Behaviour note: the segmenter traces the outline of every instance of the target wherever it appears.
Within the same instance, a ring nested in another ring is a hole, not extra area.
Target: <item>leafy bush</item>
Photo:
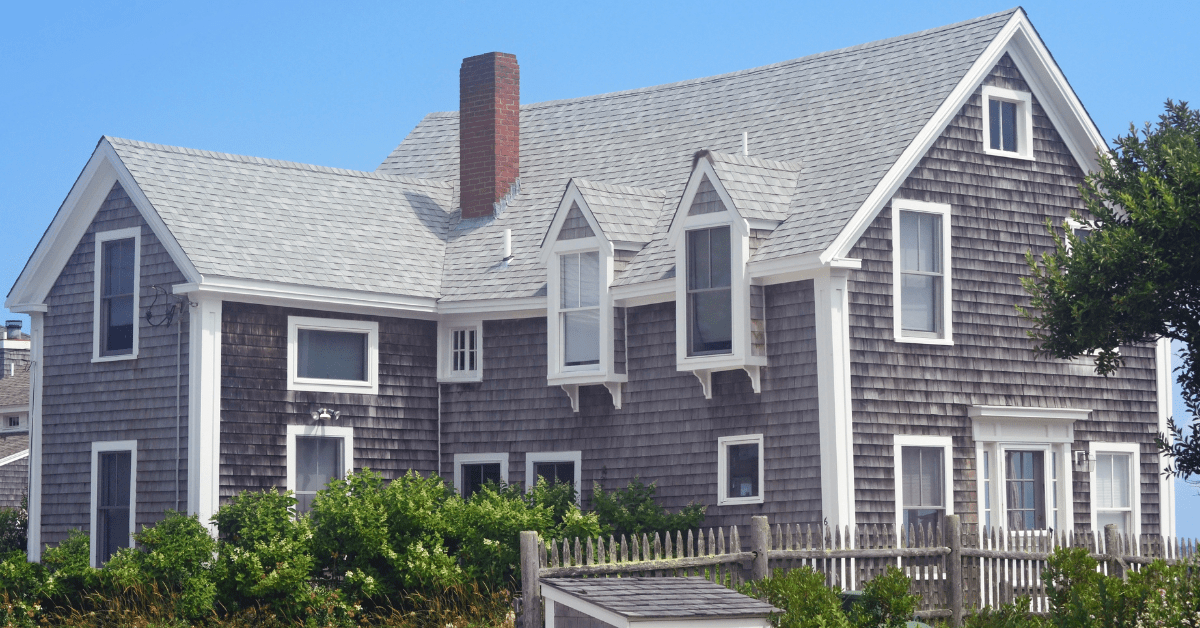
[[[1002,605],[994,609],[985,607],[974,613],[964,617],[963,628],[1045,628],[1045,619],[1031,614],[1031,600],[1027,597],[1021,597],[1010,603]]]
[[[913,618],[920,597],[910,594],[911,580],[897,567],[889,566],[884,574],[878,575],[864,585],[862,597],[853,606],[850,613],[850,621],[856,628],[904,628],[909,620]]]
[[[198,619],[212,614],[216,595],[216,585],[213,578],[212,565],[216,547],[215,541],[195,515],[190,516],[168,509],[165,519],[133,536],[140,549],[126,548],[117,553],[106,565],[104,571],[106,578],[120,589],[150,587],[170,601],[178,615],[187,619]]]
[[[42,563],[48,574],[54,578],[55,585],[49,592],[49,601],[59,605],[77,604],[91,591],[98,589],[100,570],[90,567],[90,540],[87,534],[77,529],[73,529],[68,532],[68,536],[56,546],[47,549],[43,552]]]
[[[644,484],[639,478],[635,478],[624,488],[606,494],[599,482],[594,485],[593,498],[593,507],[606,534],[625,535],[663,533],[695,529],[699,527],[704,518],[705,506],[693,503],[686,506],[677,513],[671,513],[655,501],[656,484]]]
[[[27,505],[27,496],[23,496],[20,507],[14,508],[8,507],[0,508],[0,557],[15,551],[26,551],[28,522]]]
[[[1082,548],[1059,548],[1052,554],[1042,575],[1051,604],[1050,624],[1060,628],[1069,628],[1097,626],[1108,628],[1143,626],[1182,626],[1196,623],[1200,618],[1200,571],[1195,563],[1186,563],[1169,566],[1163,561],[1156,561],[1128,574],[1128,579],[1103,575],[1097,571],[1098,563]]]
[[[840,589],[825,586],[825,576],[807,566],[784,573],[777,571],[770,577],[757,582],[747,582],[737,589],[743,594],[763,600],[782,610],[783,614],[772,618],[772,624],[778,628],[850,628],[850,624],[841,607]]]

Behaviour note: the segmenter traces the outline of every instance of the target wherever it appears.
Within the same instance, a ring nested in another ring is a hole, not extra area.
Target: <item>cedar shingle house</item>
[[[1013,306],[1023,303],[1024,252],[1051,247],[1043,221],[1063,225],[1104,141],[1024,12],[1017,9],[945,27],[720,76],[585,98],[520,105],[517,58],[497,52],[463,60],[460,112],[430,113],[374,172],[365,173],[103,137],[5,303],[33,317],[31,556],[77,527],[91,530],[98,561],[129,541],[129,532],[173,507],[209,517],[221,503],[244,489],[294,489],[304,508],[328,478],[367,466],[393,478],[409,469],[440,474],[466,494],[487,480],[528,484],[538,475],[578,485],[586,503],[594,482],[616,488],[637,477],[656,482],[668,507],[703,502],[713,526],[764,514],[781,523],[916,524],[953,512],[979,524],[1021,529],[1086,530],[1111,522],[1133,533],[1173,533],[1173,497],[1153,442],[1168,416],[1168,345],[1122,346],[1125,365],[1113,378],[1096,377],[1089,360],[1039,359]]]
[[[20,507],[28,489],[29,467],[29,402],[30,388],[29,369],[30,337],[21,331],[22,325],[21,320],[8,320],[0,330],[0,507]]]

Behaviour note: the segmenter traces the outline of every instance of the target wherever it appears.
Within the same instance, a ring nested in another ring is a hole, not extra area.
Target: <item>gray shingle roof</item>
[[[5,374],[0,379],[0,407],[29,406],[30,378],[29,372],[19,369],[12,375]]]
[[[521,190],[501,217],[452,229],[442,283],[442,300],[461,300],[543,294],[546,274],[537,260],[540,243],[569,178],[665,191],[672,211],[690,174],[693,154],[704,147],[731,154],[741,151],[742,133],[748,131],[751,157],[803,166],[784,222],[757,251],[756,258],[767,259],[825,250],[1016,9],[948,26],[725,75],[590,97],[521,106]],[[379,173],[456,182],[458,174],[457,112],[429,114],[378,168]],[[654,241],[642,250],[621,279],[624,283],[646,281],[667,276],[659,243],[667,225],[659,219]],[[499,232],[511,227],[514,260],[499,266]]]
[[[667,197],[665,192],[593,182],[581,179],[573,180],[608,240],[644,243],[651,241],[659,219],[663,214]]]
[[[705,151],[702,156],[710,161],[721,182],[733,201],[736,209],[746,219],[785,220],[791,212],[801,170],[798,165],[744,156]]]
[[[704,619],[765,617],[781,611],[771,605],[698,577],[634,577],[630,578],[541,578],[541,584],[564,592],[633,621],[642,621],[656,619]]]
[[[442,264],[453,193],[450,183],[418,180],[411,177],[345,170],[106,138],[200,273],[205,276],[247,279],[420,297],[439,296]]]

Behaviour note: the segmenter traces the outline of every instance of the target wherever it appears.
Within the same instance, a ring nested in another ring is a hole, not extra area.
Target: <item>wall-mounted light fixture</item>
[[[1083,450],[1074,450],[1075,468],[1076,470],[1083,473],[1090,473],[1095,470],[1096,462],[1095,458],[1091,455],[1089,451]]]
[[[339,420],[341,412],[340,411],[324,407],[313,408],[310,414],[313,420]]]

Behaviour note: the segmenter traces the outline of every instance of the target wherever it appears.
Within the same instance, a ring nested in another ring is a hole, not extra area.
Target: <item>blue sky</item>
[[[0,37],[0,225],[0,285],[6,293],[102,135],[371,171],[427,112],[457,109],[457,70],[462,57],[494,50],[516,53],[521,65],[524,103],[622,90],[738,70],[943,25],[1011,8],[1010,2],[710,2],[695,0],[687,2],[548,2],[312,3],[308,2],[92,3],[23,2],[7,4]],[[1134,123],[1156,120],[1166,97],[1200,103],[1200,74],[1193,65],[1200,56],[1200,4],[1193,1],[1100,2],[1026,2],[1026,11],[1105,137],[1111,139]],[[1180,532],[1200,538],[1200,498],[1193,487],[1179,487]]]

